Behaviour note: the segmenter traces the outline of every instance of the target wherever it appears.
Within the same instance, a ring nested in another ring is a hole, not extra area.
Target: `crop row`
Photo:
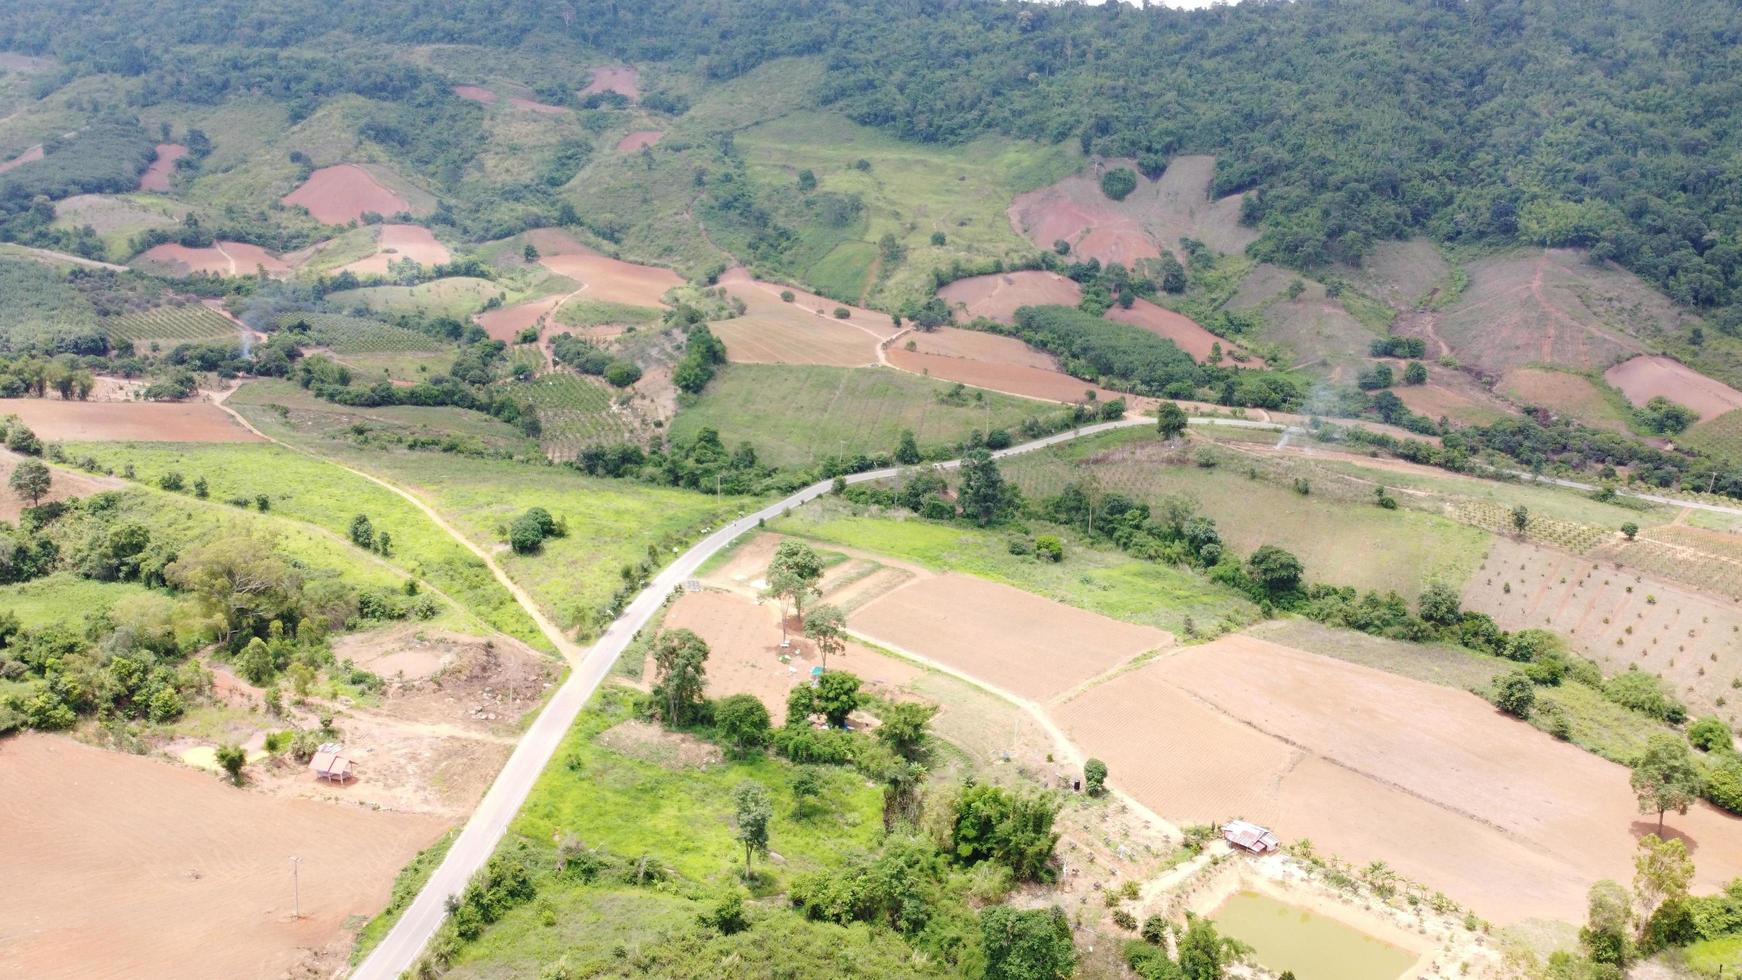
[[[115,340],[142,341],[157,340],[180,341],[216,340],[237,335],[238,328],[232,321],[218,312],[197,303],[180,306],[164,306],[110,318],[106,322],[108,331]]]
[[[300,321],[309,324],[308,343],[328,348],[339,354],[412,353],[440,350],[443,343],[429,335],[369,318],[337,314],[315,313],[290,313],[280,315],[278,322],[282,329]]]
[[[543,375],[516,387],[516,393],[523,395],[535,408],[542,428],[541,445],[553,459],[568,459],[590,445],[620,442],[632,439],[635,429],[627,413],[615,406],[612,391],[600,381],[564,372],[556,372]]]

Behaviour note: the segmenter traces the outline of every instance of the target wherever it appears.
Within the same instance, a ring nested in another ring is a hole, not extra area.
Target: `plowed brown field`
[[[1231,353],[1236,347],[1233,343],[1224,341],[1188,317],[1138,298],[1128,310],[1116,304],[1106,313],[1108,319],[1137,326],[1172,342],[1201,363],[1209,358],[1213,348],[1219,344],[1225,352]]]
[[[294,974],[314,953],[325,954],[329,973],[351,942],[346,920],[380,912],[399,868],[442,833],[448,819],[283,798],[230,787],[208,774],[150,759],[91,748],[62,738],[25,733],[0,745],[6,778],[0,781],[0,867],[6,868],[6,887],[0,889],[0,919],[7,933],[0,945],[0,974],[37,979],[167,977],[272,980]],[[294,917],[290,858],[300,857],[300,919]]]
[[[359,219],[368,211],[387,217],[410,209],[410,204],[398,194],[383,185],[366,169],[353,163],[316,169],[303,184],[282,199],[282,204],[303,207],[317,220],[327,224],[342,224]]]
[[[1240,636],[1178,651],[1092,688],[1053,711],[1083,750],[1107,761],[1119,785],[1168,818],[1195,823],[1240,816],[1266,823],[1287,839],[1311,838],[1319,848],[1360,864],[1377,859],[1505,924],[1536,915],[1579,921],[1590,884],[1602,878],[1630,879],[1636,839],[1656,826],[1638,817],[1626,770],[1499,714],[1474,695]],[[1702,805],[1668,825],[1691,842],[1699,867],[1699,883],[1710,889],[1742,872],[1742,823]]]
[[[953,307],[960,305],[969,319],[984,317],[1008,324],[1013,323],[1016,309],[1029,305],[1058,305],[1075,306],[1081,301],[1081,287],[1073,280],[1051,272],[1032,270],[965,278],[951,283],[938,290],[938,296]]]
[[[193,248],[174,243],[166,243],[155,246],[140,255],[135,262],[151,271],[159,271],[176,276],[206,273],[223,276],[252,276],[262,269],[269,275],[281,275],[290,272],[289,265],[259,246],[245,243],[221,241],[207,247]]]
[[[539,262],[553,272],[584,284],[584,299],[656,307],[663,305],[660,298],[670,289],[683,284],[683,279],[669,269],[640,265],[585,251],[544,255]]]
[[[1709,378],[1670,358],[1661,356],[1640,356],[1611,367],[1604,373],[1605,380],[1621,390],[1634,405],[1643,407],[1652,397],[1662,397],[1695,410],[1703,421],[1742,406],[1742,392],[1713,379]]]
[[[16,414],[42,439],[60,441],[134,441],[203,442],[255,441],[259,439],[216,406],[207,402],[75,402],[28,398],[24,399],[0,399],[0,416]]]
[[[878,363],[877,343],[897,332],[889,315],[847,306],[849,319],[839,319],[831,315],[840,303],[804,291],[756,280],[741,268],[728,271],[718,282],[734,297],[746,303],[746,314],[710,324],[710,329],[725,343],[731,362],[860,366]],[[780,299],[782,291],[794,294],[791,303]]]
[[[156,145],[156,157],[141,177],[139,189],[146,191],[167,192],[170,188],[170,178],[175,168],[176,161],[187,154],[187,147],[177,144],[165,143]]]
[[[905,341],[894,344],[885,353],[890,364],[909,372],[1041,400],[1064,402],[1082,402],[1086,390],[1094,390],[1101,399],[1122,396],[1059,371],[1050,355],[1034,350],[1015,338],[947,327],[913,336],[916,351],[905,350]]]

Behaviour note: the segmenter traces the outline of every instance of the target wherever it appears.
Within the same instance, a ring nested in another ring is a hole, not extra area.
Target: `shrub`
[[[1723,758],[1708,774],[1704,791],[1705,798],[1717,806],[1732,813],[1742,814],[1742,756],[1731,754]]]
[[[843,306],[837,306],[833,312],[833,316],[838,319],[849,319],[851,314],[849,309]]]
[[[612,361],[604,370],[603,377],[608,383],[615,387],[622,388],[630,386],[640,379],[642,375],[641,369],[633,363],[625,360]]]
[[[795,298],[794,292],[790,290],[782,290],[779,295],[781,300],[788,303],[794,302]]]
[[[1686,708],[1666,691],[1661,681],[1652,675],[1638,670],[1628,670],[1610,679],[1604,686],[1604,694],[1610,700],[1654,718],[1674,724],[1679,724],[1686,719]]]
[[[1060,805],[1052,796],[1019,794],[992,785],[968,785],[955,803],[950,839],[954,856],[960,863],[968,864],[993,861],[1008,867],[1018,880],[1039,881],[1047,876],[1058,836],[1051,828]]]
[[[1535,699],[1535,682],[1521,670],[1516,670],[1496,679],[1493,692],[1493,703],[1502,711],[1522,719],[1529,719]]]
[[[1062,542],[1057,536],[1043,535],[1036,538],[1034,544],[1034,552],[1037,557],[1054,563],[1062,562],[1064,555],[1064,550]]]
[[[246,763],[246,753],[239,745],[231,744],[219,745],[215,751],[216,760],[229,777],[233,785],[241,786],[243,782],[243,770]]]
[[[1108,767],[1103,761],[1096,758],[1090,758],[1084,764],[1084,789],[1092,796],[1101,796],[1105,791],[1105,781],[1108,775]]]
[[[716,705],[714,713],[716,727],[720,735],[739,751],[746,751],[760,747],[769,741],[771,730],[770,717],[765,705],[758,697],[744,692],[726,697]]]
[[[1127,168],[1120,167],[1109,170],[1101,177],[1101,187],[1105,195],[1112,200],[1121,201],[1137,188],[1137,176],[1133,171]]]
[[[1720,718],[1713,716],[1706,716],[1694,721],[1689,727],[1687,733],[1688,740],[1694,747],[1703,751],[1732,750],[1734,743],[1732,732]]]
[[[168,471],[159,477],[158,483],[160,488],[167,491],[178,492],[185,488],[185,479],[179,471]]]

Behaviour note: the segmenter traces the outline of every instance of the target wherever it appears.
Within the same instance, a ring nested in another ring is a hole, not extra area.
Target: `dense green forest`
[[[136,98],[212,101],[242,92],[267,92],[301,105],[344,91],[434,107],[455,101],[410,65],[385,65],[366,43],[467,43],[509,47],[561,38],[606,57],[665,63],[723,81],[780,56],[818,56],[827,67],[818,102],[910,140],[956,143],[989,132],[1080,144],[1090,152],[1135,156],[1153,166],[1182,151],[1218,154],[1217,194],[1252,190],[1245,216],[1264,230],[1254,254],[1302,268],[1361,258],[1378,241],[1423,231],[1450,242],[1510,241],[1587,247],[1634,270],[1731,330],[1742,327],[1742,162],[1733,109],[1742,102],[1742,8],[1723,0],[1373,0],[1244,3],[1201,11],[961,0],[579,0],[558,6],[523,0],[434,5],[395,0],[356,6],[297,0],[272,5],[144,0],[75,7],[52,0],[21,0],[0,11],[0,46],[58,57],[63,71],[40,82],[42,92],[85,73],[110,72],[145,79]],[[454,147],[411,148],[431,165],[452,167]]]

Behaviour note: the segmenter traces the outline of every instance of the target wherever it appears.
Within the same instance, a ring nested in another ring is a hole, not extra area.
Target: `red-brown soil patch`
[[[1233,343],[1224,341],[1188,317],[1143,299],[1136,299],[1129,310],[1116,304],[1106,313],[1108,319],[1140,327],[1174,343],[1200,363],[1204,362],[1209,358],[1214,347],[1220,345],[1226,355],[1237,348]]]
[[[668,269],[642,265],[611,258],[584,250],[576,252],[543,255],[540,261],[548,270],[582,283],[580,298],[608,302],[657,307],[664,306],[661,299],[666,292],[684,282],[680,276]]]
[[[479,314],[475,319],[491,338],[512,343],[521,331],[542,321],[561,301],[561,297],[555,296],[500,308]]]
[[[707,642],[711,651],[707,666],[708,696],[717,698],[736,693],[752,693],[762,700],[776,719],[784,718],[787,695],[794,686],[809,682],[812,667],[822,665],[813,643],[802,636],[796,618],[788,621],[790,645],[785,664],[781,660],[780,606],[773,601],[761,602],[744,595],[713,591],[686,594],[670,607],[664,628],[691,628]],[[850,671],[864,680],[872,691],[887,696],[907,686],[921,671],[917,668],[879,654],[859,644],[849,642],[845,653],[830,657],[830,669]],[[651,660],[643,676],[652,677]]]
[[[1431,381],[1427,384],[1411,386],[1397,386],[1391,389],[1412,412],[1437,420],[1443,417],[1453,424],[1472,425],[1483,425],[1491,423],[1510,414],[1497,400],[1469,390],[1460,385]]]
[[[1053,698],[1133,657],[1170,644],[1173,638],[1161,630],[1121,622],[1010,587],[969,576],[945,574],[912,583],[872,601],[850,616],[851,627],[869,637],[914,652],[1020,696],[1038,701]]]
[[[1505,372],[1495,389],[1522,406],[1544,408],[1579,420],[1594,427],[1625,433],[1629,430],[1618,409],[1597,385],[1585,376],[1568,372],[1541,368],[1519,368]]]
[[[906,340],[894,343],[885,351],[889,363],[903,371],[1031,398],[1068,403],[1082,401],[1086,390],[1094,390],[1100,398],[1127,397],[1061,372],[1048,354],[1034,350],[1015,338],[945,327],[928,333],[913,334],[916,351],[905,350]]]
[[[201,273],[223,276],[252,276],[262,269],[269,275],[282,275],[291,271],[288,264],[259,246],[245,243],[221,241],[205,248],[193,248],[174,243],[166,243],[155,246],[138,256],[135,261],[153,271],[160,271],[173,276],[185,276]]]
[[[187,147],[177,144],[164,143],[156,145],[156,156],[141,178],[139,189],[146,191],[166,192],[170,190],[170,178],[174,171],[176,161],[187,154]]]
[[[343,269],[359,275],[387,274],[392,262],[410,259],[424,266],[433,266],[451,261],[451,252],[438,241],[429,229],[419,225],[397,224],[384,224],[377,228],[377,251],[373,256],[345,265]]]
[[[733,269],[718,280],[731,295],[745,302],[746,314],[709,325],[726,346],[730,360],[741,363],[770,363],[857,366],[878,363],[877,344],[897,332],[890,316],[849,306],[850,316],[844,320],[832,316],[835,309],[846,305],[803,291],[753,279],[743,269]],[[791,303],[780,299],[782,291],[794,294]]]
[[[209,774],[137,756],[107,752],[60,738],[25,733],[0,746],[8,778],[0,782],[0,808],[8,832],[0,836],[0,866],[7,868],[7,887],[0,890],[0,920],[7,923],[8,940],[0,953],[0,972],[16,977],[67,978],[90,976],[280,978],[308,968],[327,975],[340,967],[351,942],[347,919],[374,915],[386,904],[395,874],[418,850],[431,844],[448,825],[444,818],[290,799],[228,786]],[[300,857],[300,918],[294,918],[289,861]]]
[[[1652,397],[1662,397],[1695,410],[1703,421],[1742,406],[1742,393],[1713,379],[1709,378],[1670,358],[1661,356],[1640,356],[1611,367],[1604,373],[1605,380],[1622,391],[1633,405],[1644,406]]]
[[[951,283],[938,290],[938,295],[953,308],[959,306],[970,320],[983,317],[1012,325],[1017,308],[1032,305],[1056,305],[1075,306],[1081,301],[1081,288],[1075,281],[1052,272],[1032,270],[964,278]]]
[[[631,100],[638,100],[640,95],[638,69],[630,65],[593,68],[590,83],[579,93],[584,96],[592,93],[609,91],[618,93]]]
[[[42,439],[59,441],[238,442],[259,439],[215,405],[206,401],[171,402],[76,402],[30,398],[22,399],[0,399],[0,417],[15,414]]]
[[[0,164],[0,174],[3,174],[25,164],[42,160],[46,154],[44,148],[41,144],[28,148],[17,156]]]
[[[487,88],[469,85],[459,85],[452,88],[453,94],[461,98],[484,104],[491,104],[497,101],[496,93]]]
[[[656,130],[639,130],[628,133],[616,144],[615,149],[617,153],[631,153],[656,144],[664,135],[662,131]]]
[[[1285,840],[1305,838],[1358,866],[1376,859],[1504,924],[1539,916],[1575,921],[1584,913],[1587,888],[1599,878],[1629,879],[1637,837],[1655,829],[1655,821],[1640,820],[1625,769],[1501,715],[1475,695],[1291,649],[1245,635],[1175,652],[1093,688],[1056,710],[1063,726],[1084,751],[1107,761],[1119,785],[1171,820],[1205,823],[1239,815],[1273,827]],[[1742,871],[1742,824],[1702,805],[1669,825],[1694,843],[1700,884],[1709,889]]]
[[[123,488],[127,483],[117,479],[80,473],[51,467],[52,481],[50,492],[42,499],[46,503],[77,497],[82,498],[107,490]],[[0,521],[17,523],[27,503],[16,494],[8,489],[0,493]],[[0,487],[6,487],[17,464],[25,458],[8,450],[0,450]]]
[[[1159,256],[1161,247],[1178,252],[1180,237],[1195,237],[1218,251],[1239,253],[1256,237],[1256,231],[1239,225],[1239,195],[1212,201],[1208,195],[1215,164],[1213,156],[1183,156],[1170,161],[1167,171],[1155,182],[1140,177],[1138,187],[1122,201],[1111,201],[1100,189],[1100,174],[1117,166],[1136,170],[1132,160],[1103,160],[1086,172],[1068,177],[1054,185],[1018,196],[1007,213],[1016,232],[1046,249],[1061,239],[1071,244],[1073,258],[1097,258],[1104,263],[1118,261],[1129,267],[1136,260]]]
[[[408,211],[411,205],[398,194],[383,185],[365,168],[353,163],[316,169],[302,185],[282,199],[282,204],[303,207],[318,221],[328,224],[343,224],[359,219],[367,212],[374,212],[385,217]]]

